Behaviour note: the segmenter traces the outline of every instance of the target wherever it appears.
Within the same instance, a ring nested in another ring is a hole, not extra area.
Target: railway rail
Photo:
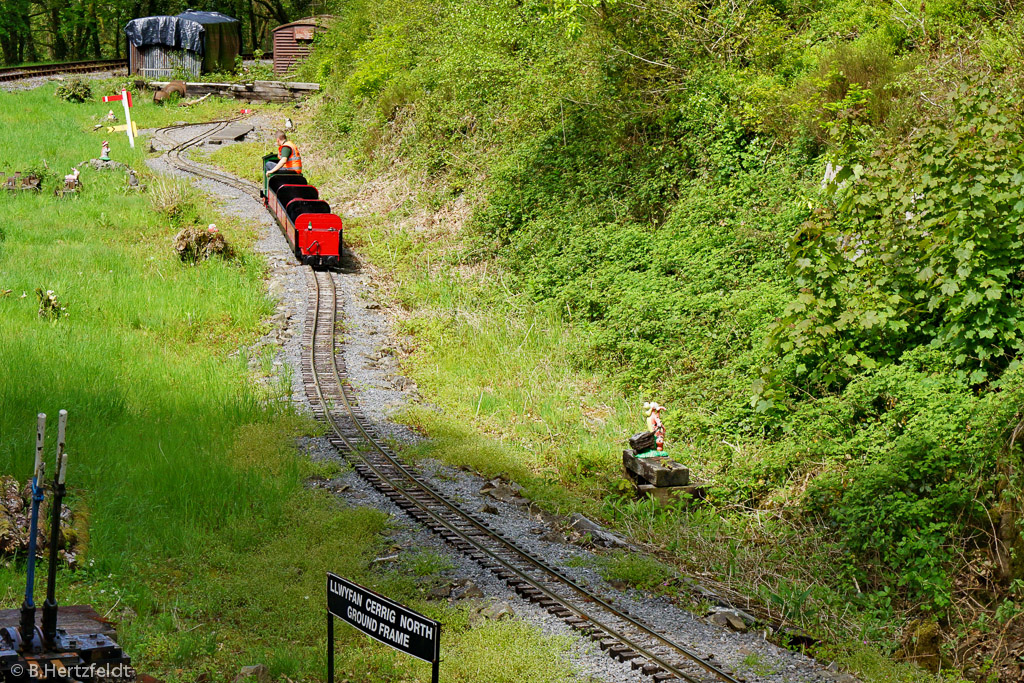
[[[537,604],[596,641],[611,656],[638,669],[657,682],[682,680],[691,683],[718,681],[734,683],[744,680],[727,671],[722,665],[674,641],[611,603],[608,599],[584,587],[489,527],[488,523],[442,495],[385,445],[361,412],[346,374],[337,338],[339,296],[333,271],[309,270],[310,300],[303,342],[306,352],[301,373],[315,417],[324,420],[332,431],[329,440],[351,463],[352,467],[405,512],[500,578],[527,600]]]
[[[124,58],[115,60],[96,60],[25,66],[8,67],[0,68],[0,81],[14,81],[29,78],[67,73],[86,73],[100,71],[127,69],[128,63]]]
[[[213,121],[203,124],[189,124],[160,128],[155,131],[154,139],[167,149],[164,156],[170,165],[179,170],[222,183],[244,192],[258,201],[262,201],[260,197],[260,187],[255,183],[243,180],[229,174],[219,172],[192,161],[182,154],[189,149],[201,145],[208,138],[244,117],[238,116],[227,119]],[[183,142],[177,143],[168,135],[169,131],[190,126],[205,126],[204,130]]]
[[[112,59],[110,60],[94,60],[44,64],[28,66],[0,67],[0,81],[14,81],[29,78],[69,73],[87,73],[99,71],[128,69],[128,59]],[[267,60],[272,59],[273,53],[267,52],[262,55],[262,59]],[[253,59],[252,53],[242,55],[243,59]]]
[[[660,683],[683,681],[690,683],[742,683],[746,679],[730,671],[710,655],[701,655],[616,607],[610,600],[581,585],[491,528],[488,523],[439,493],[416,469],[403,462],[379,437],[360,409],[352,387],[349,383],[337,333],[341,305],[335,272],[307,269],[310,296],[303,342],[305,351],[300,372],[315,416],[330,426],[329,440],[353,466],[355,470],[412,517],[505,582],[522,597],[538,605],[597,642],[607,654]],[[159,129],[155,136],[169,147],[166,158],[177,169],[223,183],[258,198],[259,188],[254,184],[191,162],[181,154],[238,118],[212,122],[192,138],[176,144],[166,134],[175,127]]]

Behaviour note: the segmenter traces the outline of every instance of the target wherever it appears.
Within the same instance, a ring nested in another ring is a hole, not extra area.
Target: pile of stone
[[[30,540],[29,519],[31,504],[31,484],[27,481],[23,486],[11,476],[2,476],[0,480],[0,555],[11,557],[27,554]],[[78,535],[73,526],[73,518],[70,508],[65,505],[61,511],[61,524],[59,544],[61,558],[73,566],[77,560],[77,549]],[[50,508],[51,500],[48,496],[40,507],[36,546],[38,556],[42,557],[48,547],[51,515]]]
[[[82,162],[75,167],[80,168],[87,165],[96,170],[123,170],[127,168],[125,164],[123,163],[107,159],[107,160],[95,158]]]

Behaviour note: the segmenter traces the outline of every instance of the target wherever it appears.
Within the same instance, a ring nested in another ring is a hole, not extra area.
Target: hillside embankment
[[[831,653],[879,681],[906,678],[877,654],[963,671],[974,680],[1018,680],[1021,675],[1020,432],[1022,322],[1020,69],[1024,20],[1010,2],[839,3],[623,2],[500,3],[388,0],[347,3],[301,75],[326,89],[302,141],[319,158],[337,160],[313,179],[346,204],[347,238],[383,272],[405,336],[396,354],[434,409],[410,409],[405,418],[435,437],[422,452],[516,478],[552,508],[582,507],[663,548],[665,559],[747,594],[822,639]],[[652,397],[667,405],[670,452],[714,486],[708,506],[659,510],[630,499],[617,472],[622,441],[641,427],[639,405]]]

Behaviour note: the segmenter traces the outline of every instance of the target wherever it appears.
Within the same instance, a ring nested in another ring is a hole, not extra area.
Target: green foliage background
[[[453,264],[499,262],[511,277],[510,291],[554,312],[575,334],[574,364],[602,371],[625,391],[654,395],[674,407],[670,436],[715,483],[719,501],[787,507],[818,518],[850,552],[844,572],[884,603],[893,588],[941,616],[955,596],[951,578],[975,554],[998,566],[984,580],[1006,583],[1021,571],[1005,561],[1019,537],[1014,499],[1021,483],[1007,441],[1020,407],[1021,162],[1019,89],[1022,20],[1012,3],[931,1],[919,5],[872,0],[830,2],[657,0],[637,3],[358,0],[338,5],[335,27],[319,41],[303,76],[327,86],[318,121],[325,132],[368,173],[381,173],[397,161],[425,176],[432,207],[468,201],[474,210]],[[1010,532],[995,529],[1010,510]]]

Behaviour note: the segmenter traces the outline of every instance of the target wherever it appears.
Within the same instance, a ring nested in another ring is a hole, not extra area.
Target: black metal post
[[[30,518],[29,554],[27,561],[27,571],[25,597],[21,608],[20,621],[20,629],[22,641],[22,652],[28,652],[32,650],[35,638],[35,605],[33,597],[34,587],[34,575],[39,506],[43,499],[43,480],[44,470],[43,455],[46,415],[41,412],[38,416],[35,464],[31,486],[32,496]]]
[[[328,674],[327,683],[334,683],[334,617],[332,613],[328,611],[327,616],[327,637],[328,645],[327,658]]]
[[[432,673],[432,683],[439,683],[439,660],[435,660],[433,664]]]
[[[66,410],[61,410],[59,418],[58,445],[56,468],[53,484],[52,513],[48,570],[47,593],[42,612],[42,632],[44,644],[50,647],[54,645],[57,630],[58,606],[55,595],[62,502],[66,492],[65,481],[67,458],[64,452],[65,442],[65,430],[67,414]]]

